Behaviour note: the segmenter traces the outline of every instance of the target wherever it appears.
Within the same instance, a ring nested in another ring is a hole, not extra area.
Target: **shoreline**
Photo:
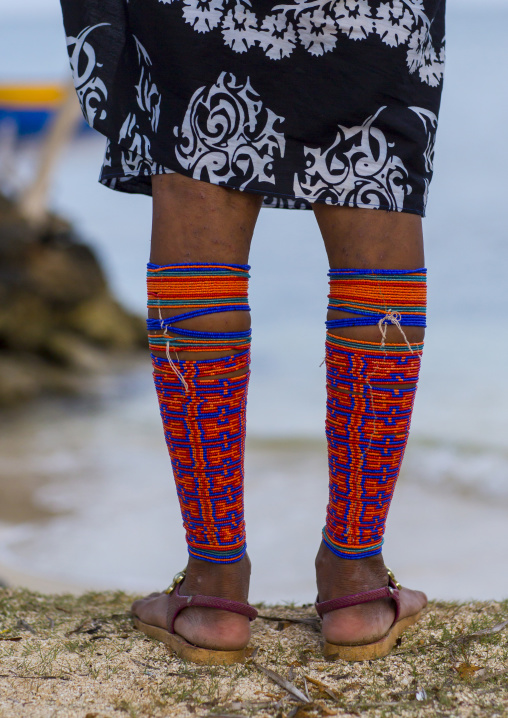
[[[394,497],[383,554],[386,562],[404,585],[424,590],[431,600],[455,600],[464,601],[503,600],[508,597],[508,579],[504,572],[491,572],[491,562],[484,561],[484,547],[476,541],[479,532],[489,546],[491,561],[504,562],[507,510],[490,502],[479,505],[468,497],[444,494],[435,489],[402,480]],[[178,553],[166,555],[164,565],[149,560],[134,577],[129,568],[147,559],[142,546],[138,546],[138,555],[132,555],[133,547],[122,543],[122,534],[118,533],[116,544],[101,549],[95,544],[89,546],[89,554],[73,554],[74,559],[68,558],[64,547],[52,557],[42,554],[40,544],[53,534],[67,536],[78,545],[86,544],[89,531],[74,512],[68,510],[47,515],[31,523],[0,523],[0,580],[13,587],[19,586],[44,593],[70,593],[77,596],[87,591],[125,590],[140,595],[165,587],[173,574],[185,564],[186,555],[181,526],[173,527],[179,542]],[[267,529],[250,535],[249,552],[253,565],[251,601],[273,603],[285,602],[309,603],[315,594],[313,565],[314,547],[305,541],[280,545],[281,565],[274,559],[273,546],[283,530],[276,522],[276,506],[266,511]],[[250,488],[251,507],[258,513],[263,507],[263,485]],[[291,525],[295,528],[303,519],[305,506],[301,506]],[[34,563],[33,552],[42,560],[39,571],[30,570]],[[37,491],[42,487],[39,482],[32,499],[37,507]],[[116,573],[108,573],[107,565],[115,567]],[[69,535],[74,524],[78,536]],[[267,460],[266,455],[257,458],[262,463]],[[83,567],[80,562],[84,557],[87,564]],[[300,485],[295,491],[306,492]],[[128,515],[122,525],[130,523]],[[177,508],[173,505],[172,510],[176,517]],[[466,530],[474,525],[475,531]],[[158,533],[155,525],[153,535]]]
[[[0,561],[0,587],[10,589],[25,589],[39,593],[46,594],[70,594],[78,596],[92,589],[80,587],[70,582],[56,579],[43,577],[17,570]]]
[[[1,495],[0,516],[0,580],[44,591],[121,590],[142,594],[167,586],[172,576],[186,564],[187,556],[178,504],[152,392],[146,392],[147,373],[135,363],[132,373],[126,365],[120,375],[105,378],[97,395],[87,401],[54,400],[34,407],[31,412],[15,411],[0,416]],[[416,441],[409,445],[388,520],[384,558],[403,584],[424,590],[432,600],[501,600],[508,596],[508,574],[491,570],[491,565],[505,565],[504,547],[508,539],[508,510],[504,485],[500,482],[503,466],[485,462],[484,454],[459,454],[456,447],[424,445]],[[315,599],[314,556],[318,547],[327,499],[327,462],[325,445],[317,439],[253,438],[246,445],[246,511],[249,551],[253,565],[251,601],[273,603],[290,602],[307,603]],[[489,475],[489,466],[497,467],[497,474]],[[487,477],[480,485],[483,469]]]

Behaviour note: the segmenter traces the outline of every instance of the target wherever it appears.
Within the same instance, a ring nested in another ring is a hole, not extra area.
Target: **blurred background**
[[[68,143],[57,141],[74,127],[72,106],[51,139],[47,112],[61,103],[69,74],[64,34],[57,0],[0,0],[0,211],[0,580],[44,590],[119,588],[140,592],[163,588],[186,561],[184,536],[144,345],[145,269],[149,247],[151,205],[148,198],[116,194],[96,183],[106,140],[80,126]],[[384,556],[401,581],[441,599],[502,599],[508,595],[506,548],[508,541],[508,288],[508,230],[506,221],[508,148],[508,43],[508,7],[505,0],[448,0],[447,65],[433,182],[424,226],[429,277],[429,328],[410,441],[390,515]],[[327,288],[325,255],[312,212],[262,210],[253,243],[251,293],[254,332],[252,376],[248,410],[247,505],[249,552],[253,561],[252,601],[313,601],[314,597],[313,562],[324,520],[327,494],[327,465],[324,438],[324,322]],[[38,212],[47,199],[55,215],[42,234],[34,229]]]

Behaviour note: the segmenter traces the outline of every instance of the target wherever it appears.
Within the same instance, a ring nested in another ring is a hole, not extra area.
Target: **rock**
[[[89,363],[86,367],[68,366],[63,371],[62,366],[29,354],[12,354],[6,355],[0,354],[0,407],[11,406],[26,402],[40,396],[73,395],[87,392],[92,388],[86,380],[91,371],[104,370],[105,356],[100,366],[96,364],[92,367]],[[86,357],[83,364],[90,358]]]
[[[31,351],[36,353],[43,349],[48,337],[54,330],[54,326],[58,323],[50,306],[38,297],[29,292],[18,291],[10,293],[8,297],[0,303],[0,340],[5,348],[14,351]]]
[[[32,245],[39,241],[39,235],[36,230],[29,226],[16,210],[15,205],[0,194],[0,256],[3,261],[0,267],[0,276],[4,281],[4,276],[10,272],[13,266],[22,264],[25,251]]]
[[[94,343],[104,347],[117,348],[127,348],[135,345],[146,344],[146,334],[144,323],[131,316],[131,321],[126,321],[124,309],[108,294],[102,294],[80,304],[65,316],[65,325],[74,330]]]
[[[71,225],[56,215],[51,215],[43,228],[37,231],[21,217],[14,202],[0,195],[0,406],[15,403],[43,394],[87,391],[90,385],[83,377],[102,372],[113,355],[118,358],[118,351],[131,351],[147,345],[145,322],[124,309],[110,293],[104,272],[94,251],[77,237]]]
[[[9,357],[0,355],[0,406],[7,406],[19,403],[35,397],[40,391],[39,381],[35,373],[24,362],[20,362],[15,356]]]
[[[82,244],[67,242],[53,241],[34,245],[26,254],[27,266],[27,279],[33,292],[48,302],[62,306],[73,306],[92,298],[98,294],[107,290],[106,280],[95,256],[90,248]]]
[[[107,360],[104,353],[75,334],[68,332],[61,331],[52,333],[45,345],[45,349],[48,357],[58,364],[90,373],[100,372],[105,370],[107,366]]]

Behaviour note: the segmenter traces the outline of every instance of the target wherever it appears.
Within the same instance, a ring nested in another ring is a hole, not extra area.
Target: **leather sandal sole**
[[[229,665],[244,662],[246,655],[246,648],[234,651],[226,651],[206,649],[195,646],[189,643],[183,638],[177,634],[172,634],[165,629],[142,622],[137,616],[133,616],[134,627],[144,633],[151,638],[161,641],[163,643],[180,658],[199,664],[212,665]]]
[[[340,659],[352,662],[378,659],[387,656],[393,648],[401,634],[409,627],[417,622],[422,615],[422,611],[400,620],[395,623],[384,637],[373,643],[361,645],[339,645],[330,643],[325,640],[323,651],[324,655],[327,660],[336,660]]]

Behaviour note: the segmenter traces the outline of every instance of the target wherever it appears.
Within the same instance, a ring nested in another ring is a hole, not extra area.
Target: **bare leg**
[[[236,264],[247,264],[252,236],[262,201],[261,196],[227,189],[190,179],[177,174],[153,176],[153,217],[151,261],[160,265],[197,262]],[[246,646],[250,635],[249,620],[244,616],[208,608],[188,608],[176,618],[175,631],[191,643],[205,648],[235,650]],[[247,602],[250,574],[250,559],[246,556],[238,562],[229,564],[216,564],[190,557],[187,567],[187,575],[181,589],[183,595],[200,594]],[[247,312],[228,312],[197,317],[181,323],[180,327],[202,331],[228,332],[247,330],[250,326],[250,317]],[[166,628],[167,596],[163,594],[137,601],[133,608],[143,622]],[[227,355],[227,352],[200,352],[198,357],[194,352],[180,352],[180,359],[204,359]],[[169,316],[172,312],[166,311],[163,316]],[[154,310],[150,316],[157,316]]]
[[[420,217],[413,214],[351,208],[341,208],[315,203],[314,210],[324,241],[331,268],[414,269],[424,266],[423,238]],[[346,559],[338,557],[322,542],[316,560],[318,594],[321,601],[378,588],[387,584],[387,575],[382,555],[361,559]],[[323,619],[323,634],[328,642],[338,644],[369,643],[386,634],[394,618],[393,602],[387,598],[378,601],[327,613]],[[404,588],[401,592],[401,617],[413,614],[426,605],[426,594]],[[337,328],[333,333],[339,336],[375,342],[381,340],[378,326]],[[424,329],[419,327],[404,327],[409,342],[423,341]],[[401,342],[399,330],[394,326],[388,326],[387,342]],[[334,319],[345,315],[330,310],[327,318]]]

